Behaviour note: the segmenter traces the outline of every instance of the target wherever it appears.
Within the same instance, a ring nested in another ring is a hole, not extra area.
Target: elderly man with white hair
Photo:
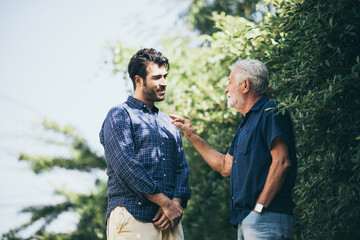
[[[231,205],[231,217],[230,221],[238,230],[238,239],[252,240],[257,239],[293,239],[293,213],[294,203],[292,197],[292,192],[295,182],[297,167],[295,144],[292,122],[288,112],[282,113],[276,107],[278,102],[267,99],[266,94],[269,83],[268,70],[262,62],[255,60],[239,60],[233,64],[228,84],[225,90],[228,98],[228,106],[240,112],[243,116],[237,131],[233,137],[230,148],[226,154],[219,153],[208,145],[205,141],[196,134],[189,120],[178,116],[170,115],[173,120],[173,124],[181,129],[209,166],[220,173],[225,177],[230,177]]]

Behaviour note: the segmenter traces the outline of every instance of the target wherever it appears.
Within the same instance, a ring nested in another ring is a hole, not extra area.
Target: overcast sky
[[[71,190],[85,192],[92,188],[94,175],[79,174],[74,172],[65,175],[65,171],[56,171],[40,175],[36,175],[30,171],[28,165],[17,160],[17,156],[21,152],[36,154],[43,154],[50,150],[38,140],[43,134],[40,124],[45,118],[63,125],[70,125],[76,128],[80,136],[84,137],[95,150],[102,154],[102,149],[98,141],[98,134],[103,120],[109,108],[124,101],[127,96],[124,86],[118,76],[113,75],[111,66],[103,63],[112,59],[106,47],[115,42],[121,42],[134,47],[154,47],[161,50],[160,39],[175,26],[181,28],[182,24],[178,19],[178,14],[188,6],[189,0],[134,0],[130,1],[114,0],[56,0],[0,0],[0,157],[0,235],[8,230],[25,222],[29,216],[16,214],[21,208],[30,205],[52,203],[63,200],[52,194],[55,188],[65,186]],[[76,218],[72,215],[63,215],[61,221],[55,222],[51,228],[66,231],[74,229]],[[105,173],[101,172],[96,175],[105,179]]]

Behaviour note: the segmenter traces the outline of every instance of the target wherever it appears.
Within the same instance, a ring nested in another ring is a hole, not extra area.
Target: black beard
[[[143,94],[144,98],[151,102],[162,101],[164,100],[164,96],[163,98],[159,98],[156,92],[159,91],[163,91],[167,88],[165,87],[160,87],[155,90],[145,87],[143,90]]]

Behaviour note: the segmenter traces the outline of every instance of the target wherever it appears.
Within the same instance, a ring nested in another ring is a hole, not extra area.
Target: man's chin
[[[165,94],[161,96],[158,96],[155,101],[158,102],[163,101],[165,98]]]
[[[227,107],[231,109],[238,110],[234,104],[233,103],[229,103],[228,102]]]

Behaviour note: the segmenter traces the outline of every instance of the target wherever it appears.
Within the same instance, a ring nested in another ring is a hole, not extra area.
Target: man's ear
[[[141,87],[143,85],[143,81],[141,77],[137,75],[135,75],[134,79],[136,87]]]
[[[250,83],[248,79],[244,79],[242,83],[243,85],[243,92],[246,93],[250,91]]]

